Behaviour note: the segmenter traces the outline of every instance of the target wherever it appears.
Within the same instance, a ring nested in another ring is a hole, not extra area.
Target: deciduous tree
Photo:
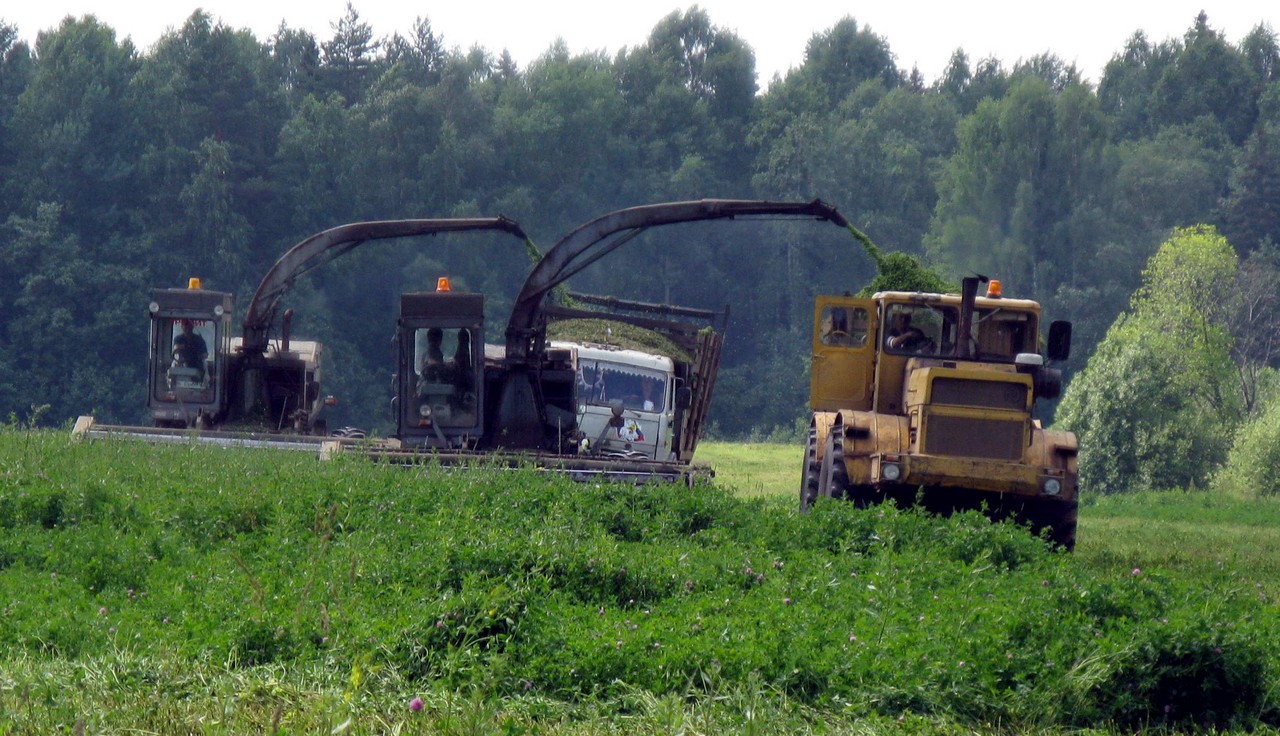
[[[1232,357],[1230,290],[1236,278],[1237,259],[1234,250],[1212,227],[1200,226],[1176,231],[1150,261],[1128,312],[1118,318],[1080,374],[1072,380],[1056,414],[1060,424],[1077,432],[1081,445],[1080,468],[1082,486],[1088,491],[1107,493],[1142,489],[1201,486],[1226,455],[1232,430],[1241,419],[1242,407]]]

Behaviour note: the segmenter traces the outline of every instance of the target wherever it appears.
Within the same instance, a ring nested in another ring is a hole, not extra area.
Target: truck
[[[1015,519],[1069,551],[1075,546],[1078,502],[1077,441],[1071,432],[1045,428],[1035,414],[1035,402],[1057,398],[1063,385],[1061,371],[1048,364],[1069,357],[1072,325],[1064,320],[1051,323],[1041,352],[1041,306],[1034,301],[1004,297],[999,281],[967,276],[959,294],[882,291],[868,297],[820,296],[815,300],[809,399],[811,415],[800,486],[800,509],[807,512],[819,498],[847,499],[861,506],[889,502],[945,514],[976,508],[996,519]],[[984,296],[976,293],[987,282]]]
[[[715,311],[618,299],[614,297],[568,293],[572,306],[545,305],[550,349],[569,350],[575,373],[582,449],[620,458],[667,460],[692,457],[706,423],[729,319],[729,305]],[[632,333],[613,335],[612,323],[599,321],[597,310],[604,309],[613,316],[629,315],[622,319],[645,339],[632,338]]]

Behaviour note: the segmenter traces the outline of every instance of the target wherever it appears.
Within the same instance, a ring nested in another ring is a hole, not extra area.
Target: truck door
[[[869,410],[871,406],[875,358],[876,313],[873,300],[853,297],[819,296],[816,301],[812,345],[810,405],[813,410],[835,410],[842,409]]]

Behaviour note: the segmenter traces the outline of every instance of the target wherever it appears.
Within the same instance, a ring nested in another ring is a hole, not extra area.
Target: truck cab
[[[668,462],[676,460],[672,439],[676,408],[674,388],[676,384],[674,363],[670,357],[606,345],[551,341],[548,348],[568,352],[575,372],[577,419],[576,423],[586,443],[579,451],[607,457]]]
[[[207,427],[222,415],[226,403],[231,344],[232,294],[202,289],[199,279],[192,278],[187,288],[151,290],[149,306],[148,408],[155,426],[174,428]]]

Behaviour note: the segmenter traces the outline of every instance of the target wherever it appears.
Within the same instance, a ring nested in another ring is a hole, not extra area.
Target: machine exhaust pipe
[[[295,311],[291,308],[287,308],[282,317],[282,328],[280,352],[287,355],[290,349],[290,342],[292,322]]]
[[[968,359],[973,357],[971,335],[977,288],[988,279],[984,276],[969,276],[962,279],[961,300],[959,319],[957,327],[957,359]]]

